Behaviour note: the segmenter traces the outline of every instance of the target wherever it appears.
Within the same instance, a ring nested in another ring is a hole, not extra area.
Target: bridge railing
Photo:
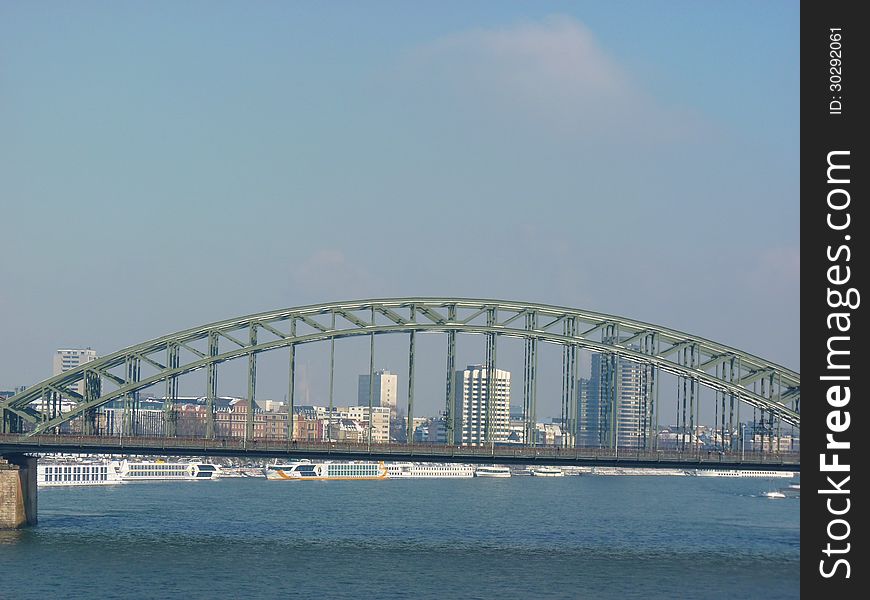
[[[240,438],[223,438],[143,437],[139,436],[121,437],[73,435],[40,435],[28,437],[14,434],[0,434],[0,453],[4,445],[27,448],[31,452],[54,452],[57,447],[81,450],[110,448],[114,453],[135,454],[137,450],[152,454],[159,450],[170,456],[175,451],[201,451],[205,456],[214,451],[226,455],[238,450],[238,455],[265,453],[302,456],[306,453],[332,455],[345,459],[370,456],[383,457],[396,456],[398,460],[412,460],[416,457],[430,461],[440,458],[457,458],[466,457],[477,462],[484,458],[491,458],[494,463],[500,459],[527,460],[532,463],[538,460],[614,460],[628,464],[635,462],[685,463],[696,462],[700,465],[721,463],[755,465],[794,465],[800,462],[799,452],[773,452],[746,454],[732,452],[620,449],[589,447],[565,448],[545,446],[453,446],[434,444],[400,444],[396,443],[376,444],[344,442],[292,442],[272,440],[248,440]]]

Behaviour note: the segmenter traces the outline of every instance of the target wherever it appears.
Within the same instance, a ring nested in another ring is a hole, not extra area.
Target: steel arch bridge
[[[448,444],[456,443],[450,412],[453,394],[457,333],[486,335],[486,369],[491,376],[496,366],[499,336],[524,339],[523,404],[527,435],[535,422],[539,342],[555,344],[562,347],[562,418],[576,443],[579,417],[577,411],[578,351],[584,349],[606,357],[603,363],[612,384],[609,388],[611,410],[617,410],[619,383],[614,365],[621,359],[639,364],[648,375],[643,384],[653,406],[657,405],[658,373],[669,373],[682,382],[683,419],[685,426],[687,401],[691,424],[696,422],[701,387],[713,390],[722,401],[722,426],[725,430],[725,400],[746,404],[768,415],[768,421],[800,427],[800,376],[796,372],[740,350],[679,331],[618,316],[570,308],[523,302],[454,298],[390,298],[309,305],[239,317],[181,331],[123,349],[40,382],[0,403],[3,433],[17,433],[32,436],[55,431],[75,418],[83,421],[82,433],[94,434],[96,409],[112,401],[134,402],[139,391],[165,382],[164,416],[166,436],[175,436],[173,417],[180,375],[206,369],[207,437],[214,437],[214,401],[218,396],[218,365],[236,359],[248,359],[246,439],[253,439],[258,353],[288,348],[288,394],[290,415],[294,408],[296,346],[325,340],[331,343],[330,382],[333,376],[334,340],[364,336],[371,338],[370,371],[374,371],[374,336],[399,333],[409,335],[408,428],[413,420],[415,335],[422,332],[446,333],[447,351],[445,397]],[[74,402],[72,409],[60,412],[60,399]],[[287,440],[293,439],[292,419],[288,419]],[[644,418],[652,421],[652,409]],[[492,436],[488,421],[486,435]]]

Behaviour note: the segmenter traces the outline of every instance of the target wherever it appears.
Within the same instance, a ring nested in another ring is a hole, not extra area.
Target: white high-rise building
[[[55,376],[86,363],[96,360],[97,356],[96,352],[90,348],[84,349],[58,349],[55,353],[53,359],[53,368],[52,375]],[[84,395],[84,381],[80,381],[74,388],[79,394]]]
[[[490,442],[502,442],[508,440],[510,433],[510,388],[511,372],[495,368],[490,399],[486,366],[480,365],[469,365],[466,369],[455,373],[454,384],[455,391],[453,412],[454,442],[460,445],[483,445]]]
[[[372,406],[389,408],[390,412],[390,418],[395,419],[397,415],[397,375],[387,370],[378,370],[374,372],[374,380],[372,388],[373,393]],[[369,403],[370,376],[367,374],[359,376],[358,385],[358,405],[367,407]]]

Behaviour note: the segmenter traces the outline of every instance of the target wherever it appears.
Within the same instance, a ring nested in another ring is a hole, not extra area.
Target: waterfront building
[[[55,376],[97,359],[96,351],[90,348],[81,349],[79,348],[72,348],[68,349],[59,349],[54,352],[52,375]],[[81,395],[84,396],[84,380],[74,385],[74,389]]]
[[[427,425],[430,421],[432,417],[414,417],[412,421],[412,430],[416,431],[419,427]]]
[[[414,428],[413,441],[416,443],[422,443],[445,444],[447,441],[447,422],[443,416],[437,417],[414,418]]]
[[[326,427],[327,421],[323,419],[319,419],[305,415],[297,414],[294,417],[294,440],[301,442],[316,442],[326,440]]]
[[[367,430],[364,425],[352,419],[346,418],[340,418],[327,424],[328,437],[331,441],[351,443],[363,443],[367,441]]]
[[[521,412],[519,418],[518,418],[512,413],[509,423],[509,431],[508,440],[515,443],[525,443],[525,422],[522,418]]]
[[[214,417],[215,433],[216,437],[239,438],[245,438],[247,430],[248,399],[232,399],[226,407],[215,408]],[[253,414],[253,439],[287,440],[287,413],[282,404],[277,410],[266,411],[255,402]]]
[[[651,406],[648,392],[649,368],[644,365],[615,356],[596,353],[592,355],[591,376],[587,383],[582,379],[578,387],[579,435],[581,445],[599,447],[644,448],[651,440],[649,429],[649,417]]]
[[[390,408],[382,406],[375,406],[371,408],[372,416],[371,420],[372,426],[372,443],[385,443],[389,442],[390,430]],[[359,406],[339,407],[338,411],[344,418],[348,418],[360,423],[367,430],[369,426],[369,407],[367,406]],[[368,435],[366,432],[366,440]]]
[[[164,432],[164,422],[165,418],[163,408],[138,408],[134,410],[128,410],[125,420],[125,408],[113,408],[101,409],[97,415],[97,429],[105,435],[121,435],[162,436]]]
[[[542,446],[562,446],[563,431],[562,426],[558,422],[546,423],[536,423],[534,432],[535,438],[535,445]]]
[[[371,386],[373,395],[371,405],[379,407],[385,407],[389,409],[390,419],[397,419],[397,375],[382,369],[374,372],[374,378],[373,385],[370,386],[370,378],[369,374],[359,375],[358,384],[358,405],[369,407],[369,397],[370,388]]]
[[[510,392],[511,372],[498,369],[493,369],[493,382],[489,381],[486,367],[482,365],[470,365],[464,370],[455,372],[454,383],[455,393],[453,411],[455,440],[458,445],[481,445],[492,442],[507,442],[510,432]]]

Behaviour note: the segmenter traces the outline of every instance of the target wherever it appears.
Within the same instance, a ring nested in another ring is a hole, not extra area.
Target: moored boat
[[[168,462],[160,460],[152,461],[138,461],[124,460],[122,461],[111,461],[111,466],[123,482],[148,481],[187,481],[214,480],[219,478],[222,472],[218,465],[202,462]]]
[[[378,480],[387,478],[387,469],[383,462],[374,463],[368,462],[313,462],[306,460],[301,460],[284,463],[276,463],[268,466],[263,470],[267,480]]]
[[[474,476],[474,467],[466,464],[419,463],[403,462],[398,463],[387,463],[386,466],[388,478],[393,479],[445,478],[470,478]]]
[[[511,472],[509,468],[504,466],[488,465],[490,466],[481,466],[476,468],[474,473],[476,477],[506,478],[511,476]]]
[[[108,460],[100,461],[76,462],[57,462],[39,461],[37,467],[37,485],[41,487],[88,486],[113,485],[124,482]]]
[[[791,478],[796,474],[789,471],[759,470],[753,470],[749,469],[743,470],[725,469],[721,470],[715,469],[696,469],[693,474],[697,476],[708,477],[728,477],[759,478]]]
[[[564,475],[563,471],[560,468],[551,466],[544,466],[540,467],[534,467],[529,469],[530,475],[538,477],[563,477]]]

